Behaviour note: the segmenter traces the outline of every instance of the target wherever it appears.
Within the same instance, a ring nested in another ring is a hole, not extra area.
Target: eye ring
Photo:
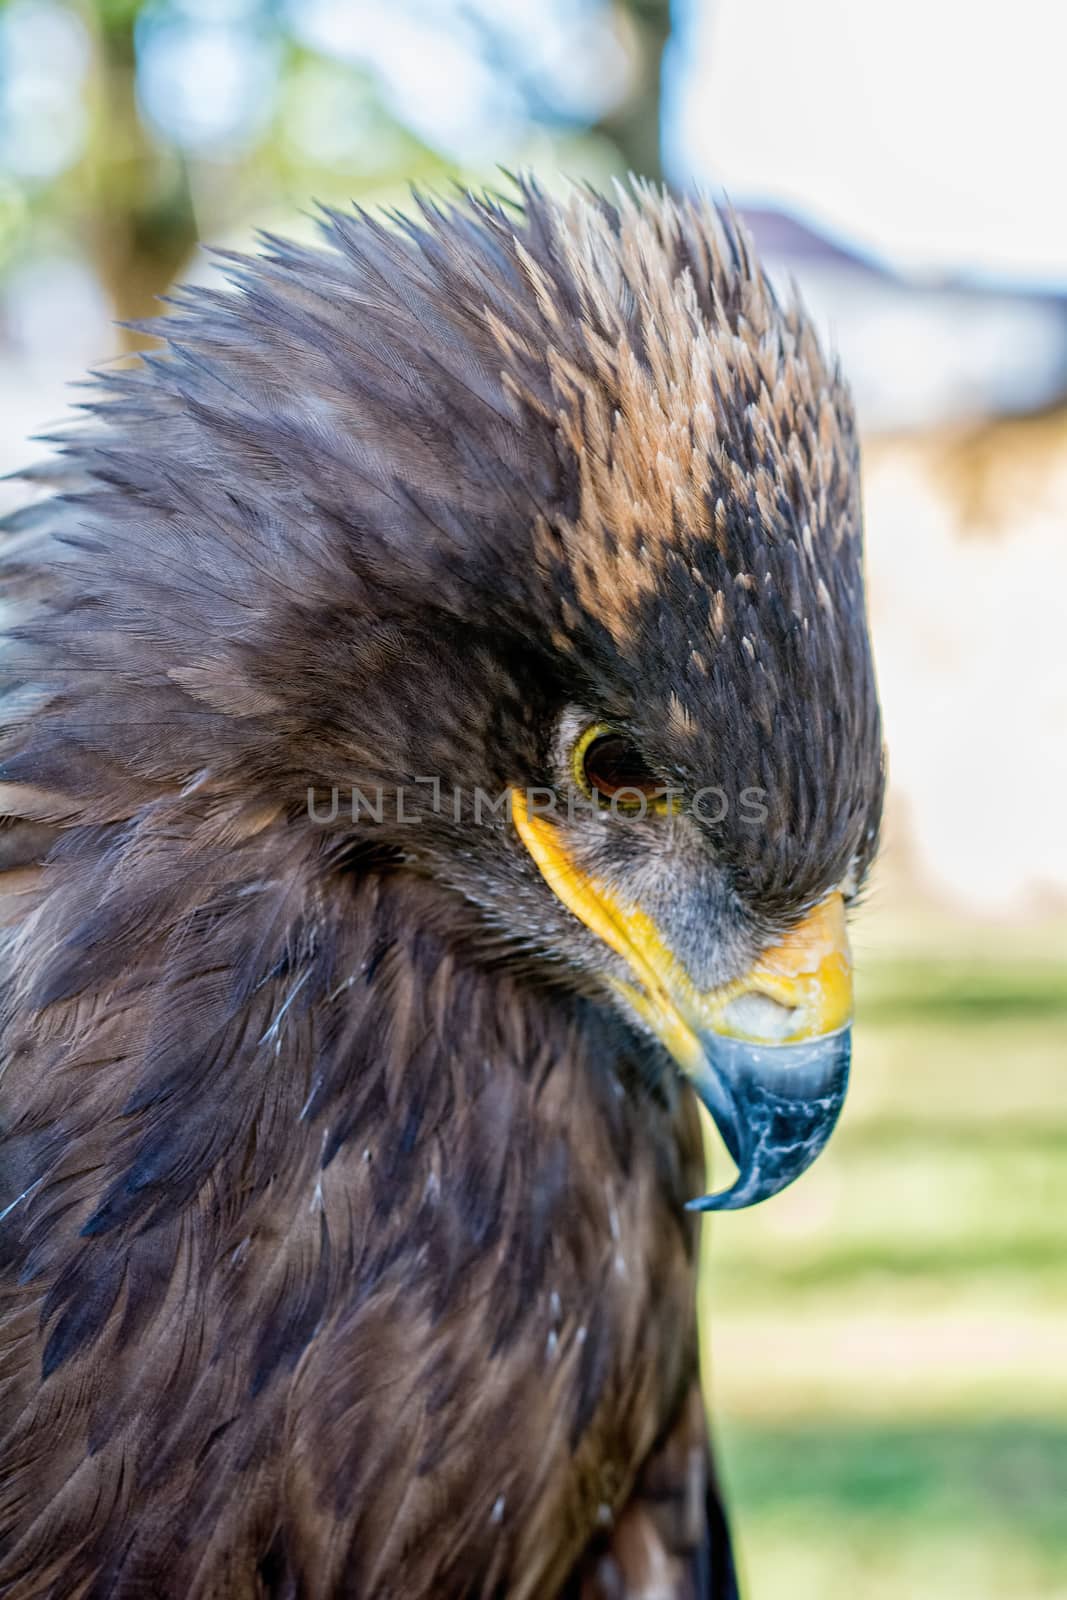
[[[652,772],[641,753],[627,734],[608,724],[596,723],[586,729],[574,744],[571,757],[572,773],[575,785],[586,797],[607,809],[635,812],[645,809],[660,812],[668,810],[667,787],[659,776]]]

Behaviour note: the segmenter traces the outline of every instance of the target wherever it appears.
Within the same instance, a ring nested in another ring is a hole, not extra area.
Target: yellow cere
[[[695,1071],[704,1057],[698,1035],[708,1031],[765,1044],[782,1044],[820,1037],[845,1027],[852,1014],[852,978],[843,897],[834,892],[814,907],[781,944],[766,951],[746,975],[714,991],[699,991],[652,921],[639,907],[626,906],[609,887],[578,870],[566,850],[558,827],[546,818],[530,813],[523,790],[512,790],[512,818],[520,836],[553,893],[600,939],[627,962],[634,982],[611,980],[683,1068]]]

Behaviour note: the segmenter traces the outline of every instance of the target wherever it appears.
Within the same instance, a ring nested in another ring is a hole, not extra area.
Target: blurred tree
[[[97,66],[92,81],[95,101],[82,168],[85,181],[79,219],[81,235],[98,276],[120,320],[144,318],[158,310],[158,300],[191,255],[199,235],[186,164],[181,152],[151,136],[138,104],[136,26],[142,6],[138,0],[99,0],[81,8],[93,40]]]
[[[254,222],[276,225],[315,197],[325,201],[397,199],[408,182],[438,183],[449,174],[494,182],[498,162],[602,179],[609,170],[660,174],[660,62],[670,29],[670,0],[549,0],[529,12],[497,7],[492,0],[395,0],[389,8],[348,0],[0,0],[0,263],[64,249],[86,258],[121,320],[148,317],[203,237],[232,237]]]
[[[500,16],[494,6],[474,0],[459,0],[456,11],[473,24],[480,48],[494,71],[508,78],[522,98],[530,122],[547,127],[578,124],[611,146],[618,169],[653,178],[661,177],[662,64],[671,29],[671,0],[555,0],[555,25],[571,47],[585,52],[585,104],[575,105],[568,95],[570,72],[556,53],[532,51],[528,32],[516,33],[513,19]],[[441,9],[439,0],[407,0],[424,20]],[[550,25],[551,3],[535,16],[542,25]]]
[[[671,0],[616,0],[613,7],[617,28],[630,62],[630,84],[622,99],[594,125],[596,130],[606,135],[619,151],[625,169],[650,178],[662,177],[662,74],[664,53],[671,33]]]

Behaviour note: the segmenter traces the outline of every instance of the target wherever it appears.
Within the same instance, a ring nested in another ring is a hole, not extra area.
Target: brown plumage
[[[765,793],[766,821],[596,817],[559,824],[575,860],[649,910],[702,986],[731,980],[873,852],[881,790],[878,718],[863,614],[854,440],[847,399],[798,310],[778,306],[737,227],[646,190],[556,204],[525,188],[521,213],[477,199],[388,227],[361,214],[328,216],[322,253],[270,240],[258,261],[229,258],[230,291],[180,294],[159,355],[100,380],[85,423],[66,436],[50,494],[10,519],[0,851],[5,901],[0,1101],[0,1594],[9,1600],[523,1596],[729,1596],[732,1568],[697,1396],[693,1221],[683,1206],[703,1185],[696,1108],[658,1041],[617,997],[618,959],[551,891],[501,809],[473,815],[472,795],[561,782],[570,730],[592,721],[621,728],[656,778],[687,793],[704,782]],[[347,808],[351,787],[388,789],[380,820]],[[309,817],[307,791],[343,797],[329,826]],[[422,821],[397,816],[398,784]]]

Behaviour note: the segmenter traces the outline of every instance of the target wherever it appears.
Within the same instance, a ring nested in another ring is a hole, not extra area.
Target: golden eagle
[[[1,834],[5,917],[0,969],[0,1594],[7,1600],[254,1600],[728,1596],[735,1581],[698,1398],[693,1208],[742,1206],[780,1189],[819,1153],[839,1110],[848,1070],[850,987],[843,909],[873,855],[882,794],[879,717],[864,613],[855,431],[846,392],[799,309],[776,298],[737,222],[642,186],[552,201],[527,182],[518,205],[475,196],[404,219],[326,212],[319,250],[267,238],[259,258],[226,257],[227,286],[181,291],[140,366],[103,375],[39,496],[8,521]],[[696,1089],[738,1166],[735,1184],[705,1199]]]

